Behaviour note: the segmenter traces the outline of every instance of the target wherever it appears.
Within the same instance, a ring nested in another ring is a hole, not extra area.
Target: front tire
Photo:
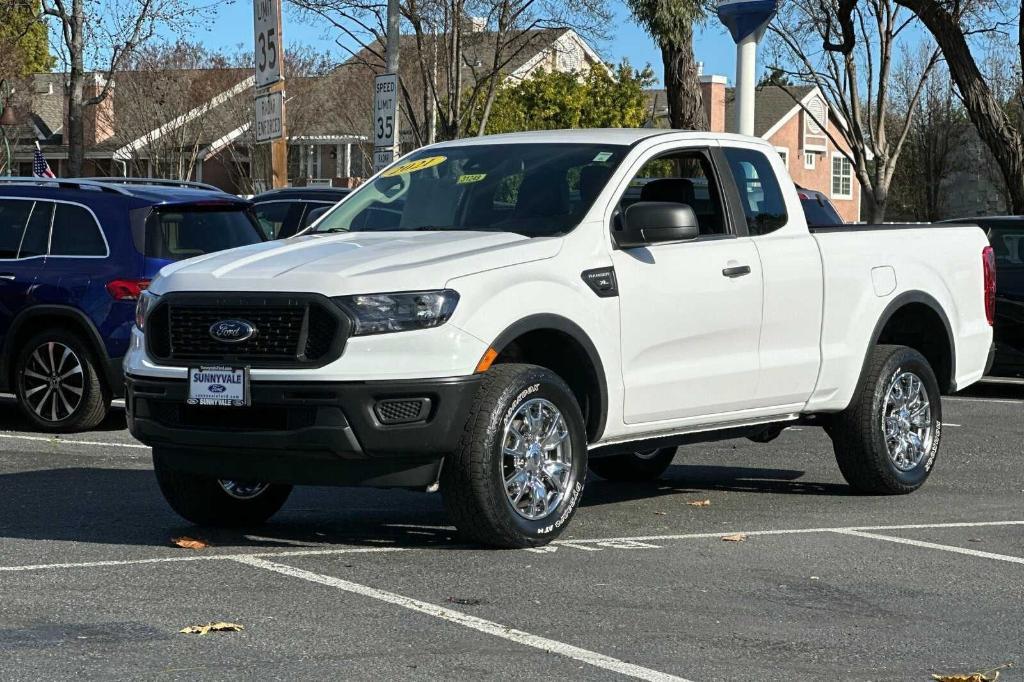
[[[592,459],[589,463],[590,470],[602,478],[611,481],[636,482],[659,479],[671,464],[676,454],[677,448],[672,447]]]
[[[856,492],[874,494],[904,494],[912,492],[924,484],[934,465],[941,440],[941,396],[937,380],[929,363],[918,351],[905,346],[879,345],[872,350],[851,404],[835,418],[828,431],[833,443],[836,459],[843,476]]]
[[[48,328],[31,337],[23,346],[15,361],[15,388],[19,406],[37,430],[48,432],[71,432],[88,430],[98,425],[106,417],[110,403],[110,390],[100,377],[97,361],[89,348],[78,336],[57,328]]]
[[[260,525],[280,510],[292,490],[292,486],[228,480],[179,471],[168,465],[166,454],[154,447],[153,454],[154,469],[159,487],[166,500],[175,512],[196,525],[214,527],[236,527]]]
[[[522,364],[502,364],[491,368],[483,377],[458,449],[447,458],[442,469],[441,487],[447,513],[460,532],[473,541],[501,548],[523,548],[547,544],[564,530],[575,511],[583,490],[587,467],[587,440],[581,411],[573,393],[561,378],[546,368]]]

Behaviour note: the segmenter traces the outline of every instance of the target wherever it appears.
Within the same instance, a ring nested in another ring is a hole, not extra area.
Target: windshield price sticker
[[[457,181],[457,184],[470,184],[482,181],[486,178],[486,174],[466,174],[460,176]]]
[[[419,171],[439,165],[446,161],[448,157],[442,156],[432,156],[403,163],[382,173],[380,177],[394,177]]]
[[[247,368],[236,368],[220,366],[189,368],[189,391],[186,403],[190,405],[239,407],[249,405],[249,377]]]
[[[607,161],[612,158],[613,154],[612,152],[600,152],[594,157],[593,162],[601,163]]]

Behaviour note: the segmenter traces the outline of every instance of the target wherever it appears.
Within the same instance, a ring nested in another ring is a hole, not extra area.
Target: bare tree
[[[601,34],[609,16],[603,0],[584,0],[570,4],[547,0],[402,0],[403,56],[399,76],[402,111],[416,146],[432,141],[436,136],[447,140],[478,133],[486,127],[486,117],[501,82],[518,59],[538,43],[537,31],[572,27],[585,34]],[[338,44],[353,55],[344,68],[362,72],[363,79],[383,71],[386,22],[383,4],[354,0],[291,0],[292,4],[316,20],[329,22],[339,33]],[[479,126],[469,127],[469,119],[482,108],[485,114]]]
[[[59,56],[68,75],[66,85],[67,105],[67,139],[69,146],[68,170],[73,177],[81,174],[85,149],[85,109],[99,104],[109,96],[115,75],[138,48],[153,38],[161,26],[186,27],[201,11],[187,0],[109,0],[99,3],[88,0],[42,0],[43,14],[52,20],[60,37]],[[94,64],[101,81],[87,96],[85,92],[86,68]]]
[[[830,109],[845,123],[830,129],[824,121],[817,121],[839,149],[848,148],[851,164],[866,197],[868,219],[872,222],[884,221],[890,185],[911,126],[913,114],[929,75],[939,60],[939,49],[930,47],[921,60],[898,59],[899,49],[915,19],[912,13],[900,8],[894,0],[868,0],[853,8],[850,18],[856,42],[848,52],[839,52],[824,48],[832,36],[842,31],[838,16],[836,0],[791,0],[770,25],[775,73],[819,87]],[[904,86],[905,108],[902,116],[893,116],[893,72],[898,66]],[[792,88],[783,84],[783,88],[792,94]]]

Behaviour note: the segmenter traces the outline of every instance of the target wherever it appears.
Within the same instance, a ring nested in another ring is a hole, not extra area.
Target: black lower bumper
[[[324,383],[320,382],[252,382],[250,407],[210,407],[186,405],[187,387],[185,380],[153,379],[128,375],[126,379],[129,428],[134,437],[160,451],[162,464],[186,471],[220,477],[279,483],[322,485],[373,485],[385,487],[426,487],[436,482],[443,457],[457,447],[480,377],[400,381]]]

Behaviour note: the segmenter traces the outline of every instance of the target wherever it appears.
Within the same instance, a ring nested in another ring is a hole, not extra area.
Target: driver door
[[[634,175],[621,199],[620,215],[629,204],[641,201],[668,201],[690,205],[697,217],[701,235],[695,240],[614,250],[612,256],[620,291],[622,369],[624,388],[624,418],[627,425],[725,414],[754,406],[759,374],[758,349],[763,297],[761,268],[756,248],[748,236],[737,234],[720,192],[716,168],[710,148],[688,147],[671,149],[648,160]]]

